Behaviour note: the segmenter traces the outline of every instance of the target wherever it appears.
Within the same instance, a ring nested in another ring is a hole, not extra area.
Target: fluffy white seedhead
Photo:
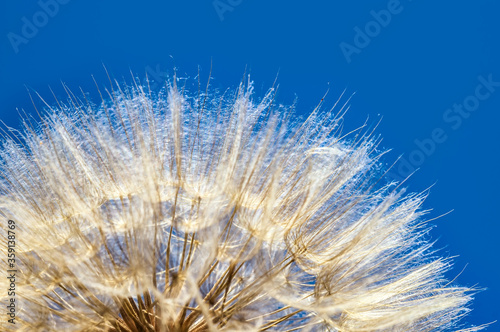
[[[237,91],[220,96],[213,92],[192,96],[174,83],[155,96],[144,86],[115,87],[99,107],[71,94],[66,103],[58,102],[35,127],[27,119],[24,132],[4,140],[0,168],[0,213],[17,224],[16,254],[18,274],[16,293],[18,309],[16,324],[6,324],[4,328],[25,331],[149,331],[440,331],[452,328],[467,311],[471,290],[452,286],[442,277],[450,262],[430,255],[420,211],[423,195],[404,196],[395,184],[382,185],[375,139],[358,131],[342,137],[340,127],[345,105],[325,112],[318,107],[303,123],[289,121],[290,111],[275,104],[273,89],[256,102],[250,84],[242,84]],[[2,258],[7,254],[7,239],[2,232]],[[1,289],[6,289],[8,280],[1,278]],[[2,259],[2,270],[8,270]]]

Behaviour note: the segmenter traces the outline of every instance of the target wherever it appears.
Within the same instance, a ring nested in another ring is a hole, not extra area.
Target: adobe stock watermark
[[[224,21],[225,16],[224,18],[225,13],[230,12],[231,12],[244,1],[242,0],[213,0],[212,4],[221,22]]]
[[[162,71],[160,66],[158,63],[153,69],[149,64],[146,68],[146,72],[149,82],[150,82],[149,87],[151,91],[155,91],[160,90],[163,85],[164,85],[168,78],[168,74],[166,71]]]
[[[40,29],[46,26],[50,20],[58,14],[60,9],[60,5],[68,4],[71,0],[39,0],[37,3],[40,9],[33,14],[30,18],[23,16],[21,19],[22,24],[19,33],[11,32],[7,33],[7,37],[15,53],[18,54],[20,45],[27,44],[31,40],[36,37]]]
[[[414,140],[415,147],[406,157],[402,156],[394,167],[397,173],[390,171],[386,174],[389,178],[400,181],[406,178],[427,160],[430,156],[436,152],[438,145],[443,143],[447,140],[450,129],[454,131],[459,129],[462,125],[465,119],[469,118],[471,114],[478,110],[481,102],[490,98],[500,85],[500,81],[494,81],[492,73],[486,76],[481,75],[477,77],[479,83],[475,86],[474,93],[464,98],[461,103],[454,103],[452,107],[445,110],[442,116],[443,121],[448,127],[443,126],[434,128],[426,138]]]
[[[386,9],[382,9],[378,11],[372,10],[370,12],[372,19],[365,24],[364,27],[355,26],[353,29],[355,33],[353,38],[353,42],[349,43],[342,41],[339,46],[348,64],[352,62],[352,56],[355,54],[360,54],[362,50],[366,48],[371,42],[375,38],[382,32],[382,29],[387,27],[391,22],[394,16],[400,14],[404,9],[404,8],[400,0],[389,0],[386,6]],[[410,3],[412,0],[408,0]]]

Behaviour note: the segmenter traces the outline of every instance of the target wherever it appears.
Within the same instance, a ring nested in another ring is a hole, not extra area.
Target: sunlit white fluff
[[[36,125],[26,118],[24,131],[5,140],[1,152],[0,212],[6,218],[15,220],[18,226],[17,258],[22,279],[17,284],[20,307],[17,325],[5,327],[28,331],[436,331],[451,329],[468,310],[469,290],[451,285],[443,277],[451,262],[431,255],[420,208],[424,195],[405,195],[395,183],[385,185],[378,161],[377,140],[359,130],[344,136],[340,129],[346,105],[324,110],[320,104],[304,122],[290,121],[290,110],[276,104],[273,89],[259,99],[253,96],[252,84],[243,84],[234,92],[193,94],[179,88],[174,80],[160,94],[152,94],[146,86],[114,87],[99,107],[70,93],[67,102],[46,103],[46,116]]]

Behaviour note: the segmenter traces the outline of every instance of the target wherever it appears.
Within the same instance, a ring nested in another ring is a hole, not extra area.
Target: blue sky
[[[309,113],[328,89],[330,106],[341,92],[356,93],[346,123],[347,129],[354,129],[368,118],[371,124],[384,117],[377,131],[384,136],[383,147],[392,149],[387,162],[403,156],[392,172],[394,178],[405,177],[415,169],[420,169],[406,182],[410,191],[420,191],[433,186],[424,208],[433,208],[430,218],[454,211],[433,222],[432,235],[444,256],[458,256],[449,277],[453,278],[467,265],[457,280],[462,285],[488,288],[476,296],[469,322],[475,324],[487,323],[500,318],[499,210],[500,74],[500,3],[493,0],[457,1],[402,0],[340,1],[187,0],[183,1],[49,0],[33,1],[3,0],[0,4],[0,119],[15,128],[20,124],[16,107],[33,110],[26,91],[26,86],[48,97],[50,85],[57,95],[64,96],[61,81],[76,90],[79,86],[95,94],[91,75],[103,83],[106,78],[102,63],[115,78],[130,77],[129,71],[161,80],[176,67],[181,75],[195,76],[199,65],[206,77],[212,61],[215,87],[237,86],[246,68],[254,80],[257,91],[263,91],[272,84],[277,74],[280,85],[279,101],[290,105],[298,97],[297,113]],[[500,330],[498,323],[488,330]]]

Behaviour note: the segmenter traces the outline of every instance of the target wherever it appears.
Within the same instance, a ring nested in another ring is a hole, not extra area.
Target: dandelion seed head
[[[454,327],[458,328],[471,300],[470,289],[450,285],[442,276],[450,267],[450,260],[436,257],[425,237],[428,228],[423,221],[425,211],[420,210],[425,194],[406,194],[397,184],[384,184],[380,168],[379,140],[362,128],[346,135],[342,131],[342,118],[346,105],[327,110],[318,107],[302,122],[290,121],[291,110],[275,101],[275,89],[256,99],[250,80],[243,83],[235,91],[194,93],[178,86],[180,81],[174,78],[160,93],[151,93],[146,85],[115,86],[106,90],[108,95],[98,106],[69,92],[69,100],[46,105],[45,115],[37,125],[26,119],[24,131],[5,139],[0,154],[0,214],[20,225],[17,249],[21,277],[17,287],[21,305],[16,328],[21,331],[352,331],[441,331]]]

